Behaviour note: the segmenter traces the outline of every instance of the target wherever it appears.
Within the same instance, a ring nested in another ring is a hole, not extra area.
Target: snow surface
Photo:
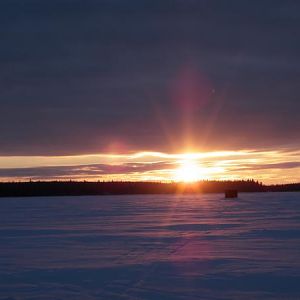
[[[149,299],[153,300],[184,299],[300,299],[300,193],[266,193],[264,194],[240,194],[238,199],[225,199],[221,194],[205,195],[168,196],[163,195],[21,198],[0,198],[0,299],[10,300],[21,299],[69,299],[73,300],[106,299]]]

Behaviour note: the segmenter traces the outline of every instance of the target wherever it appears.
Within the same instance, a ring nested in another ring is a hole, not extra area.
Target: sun
[[[175,171],[175,176],[174,176],[176,181],[189,182],[194,182],[204,178],[204,170],[196,161],[189,159],[181,161],[180,160],[180,165]]]

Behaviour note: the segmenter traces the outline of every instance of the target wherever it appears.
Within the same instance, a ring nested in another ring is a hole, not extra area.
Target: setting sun
[[[199,165],[196,161],[189,159],[188,160],[184,160],[180,162],[180,166],[175,170],[175,180],[178,181],[188,182],[192,182],[203,179],[204,173],[204,169],[201,167]]]

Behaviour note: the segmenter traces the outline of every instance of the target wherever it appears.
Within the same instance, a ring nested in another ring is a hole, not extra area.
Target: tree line
[[[174,194],[197,193],[224,193],[225,190],[233,189],[239,192],[265,192],[288,191],[300,191],[300,183],[290,184],[268,185],[264,185],[258,181],[250,180],[220,181],[207,181],[209,180],[192,183],[160,182],[103,182],[55,181],[47,182],[43,181],[17,182],[12,182],[0,183],[0,197],[11,197],[54,196],[68,196],[91,195],[113,195],[146,194]]]

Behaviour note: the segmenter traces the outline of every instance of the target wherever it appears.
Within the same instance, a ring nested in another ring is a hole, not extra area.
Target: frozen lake
[[[208,195],[175,196],[157,195],[32,198],[0,198],[0,299],[10,300],[25,299],[31,300],[58,299],[84,300],[97,299],[137,299],[165,300],[173,299],[300,299],[300,193],[267,193],[263,194],[240,194],[239,199],[229,200],[218,194]]]

